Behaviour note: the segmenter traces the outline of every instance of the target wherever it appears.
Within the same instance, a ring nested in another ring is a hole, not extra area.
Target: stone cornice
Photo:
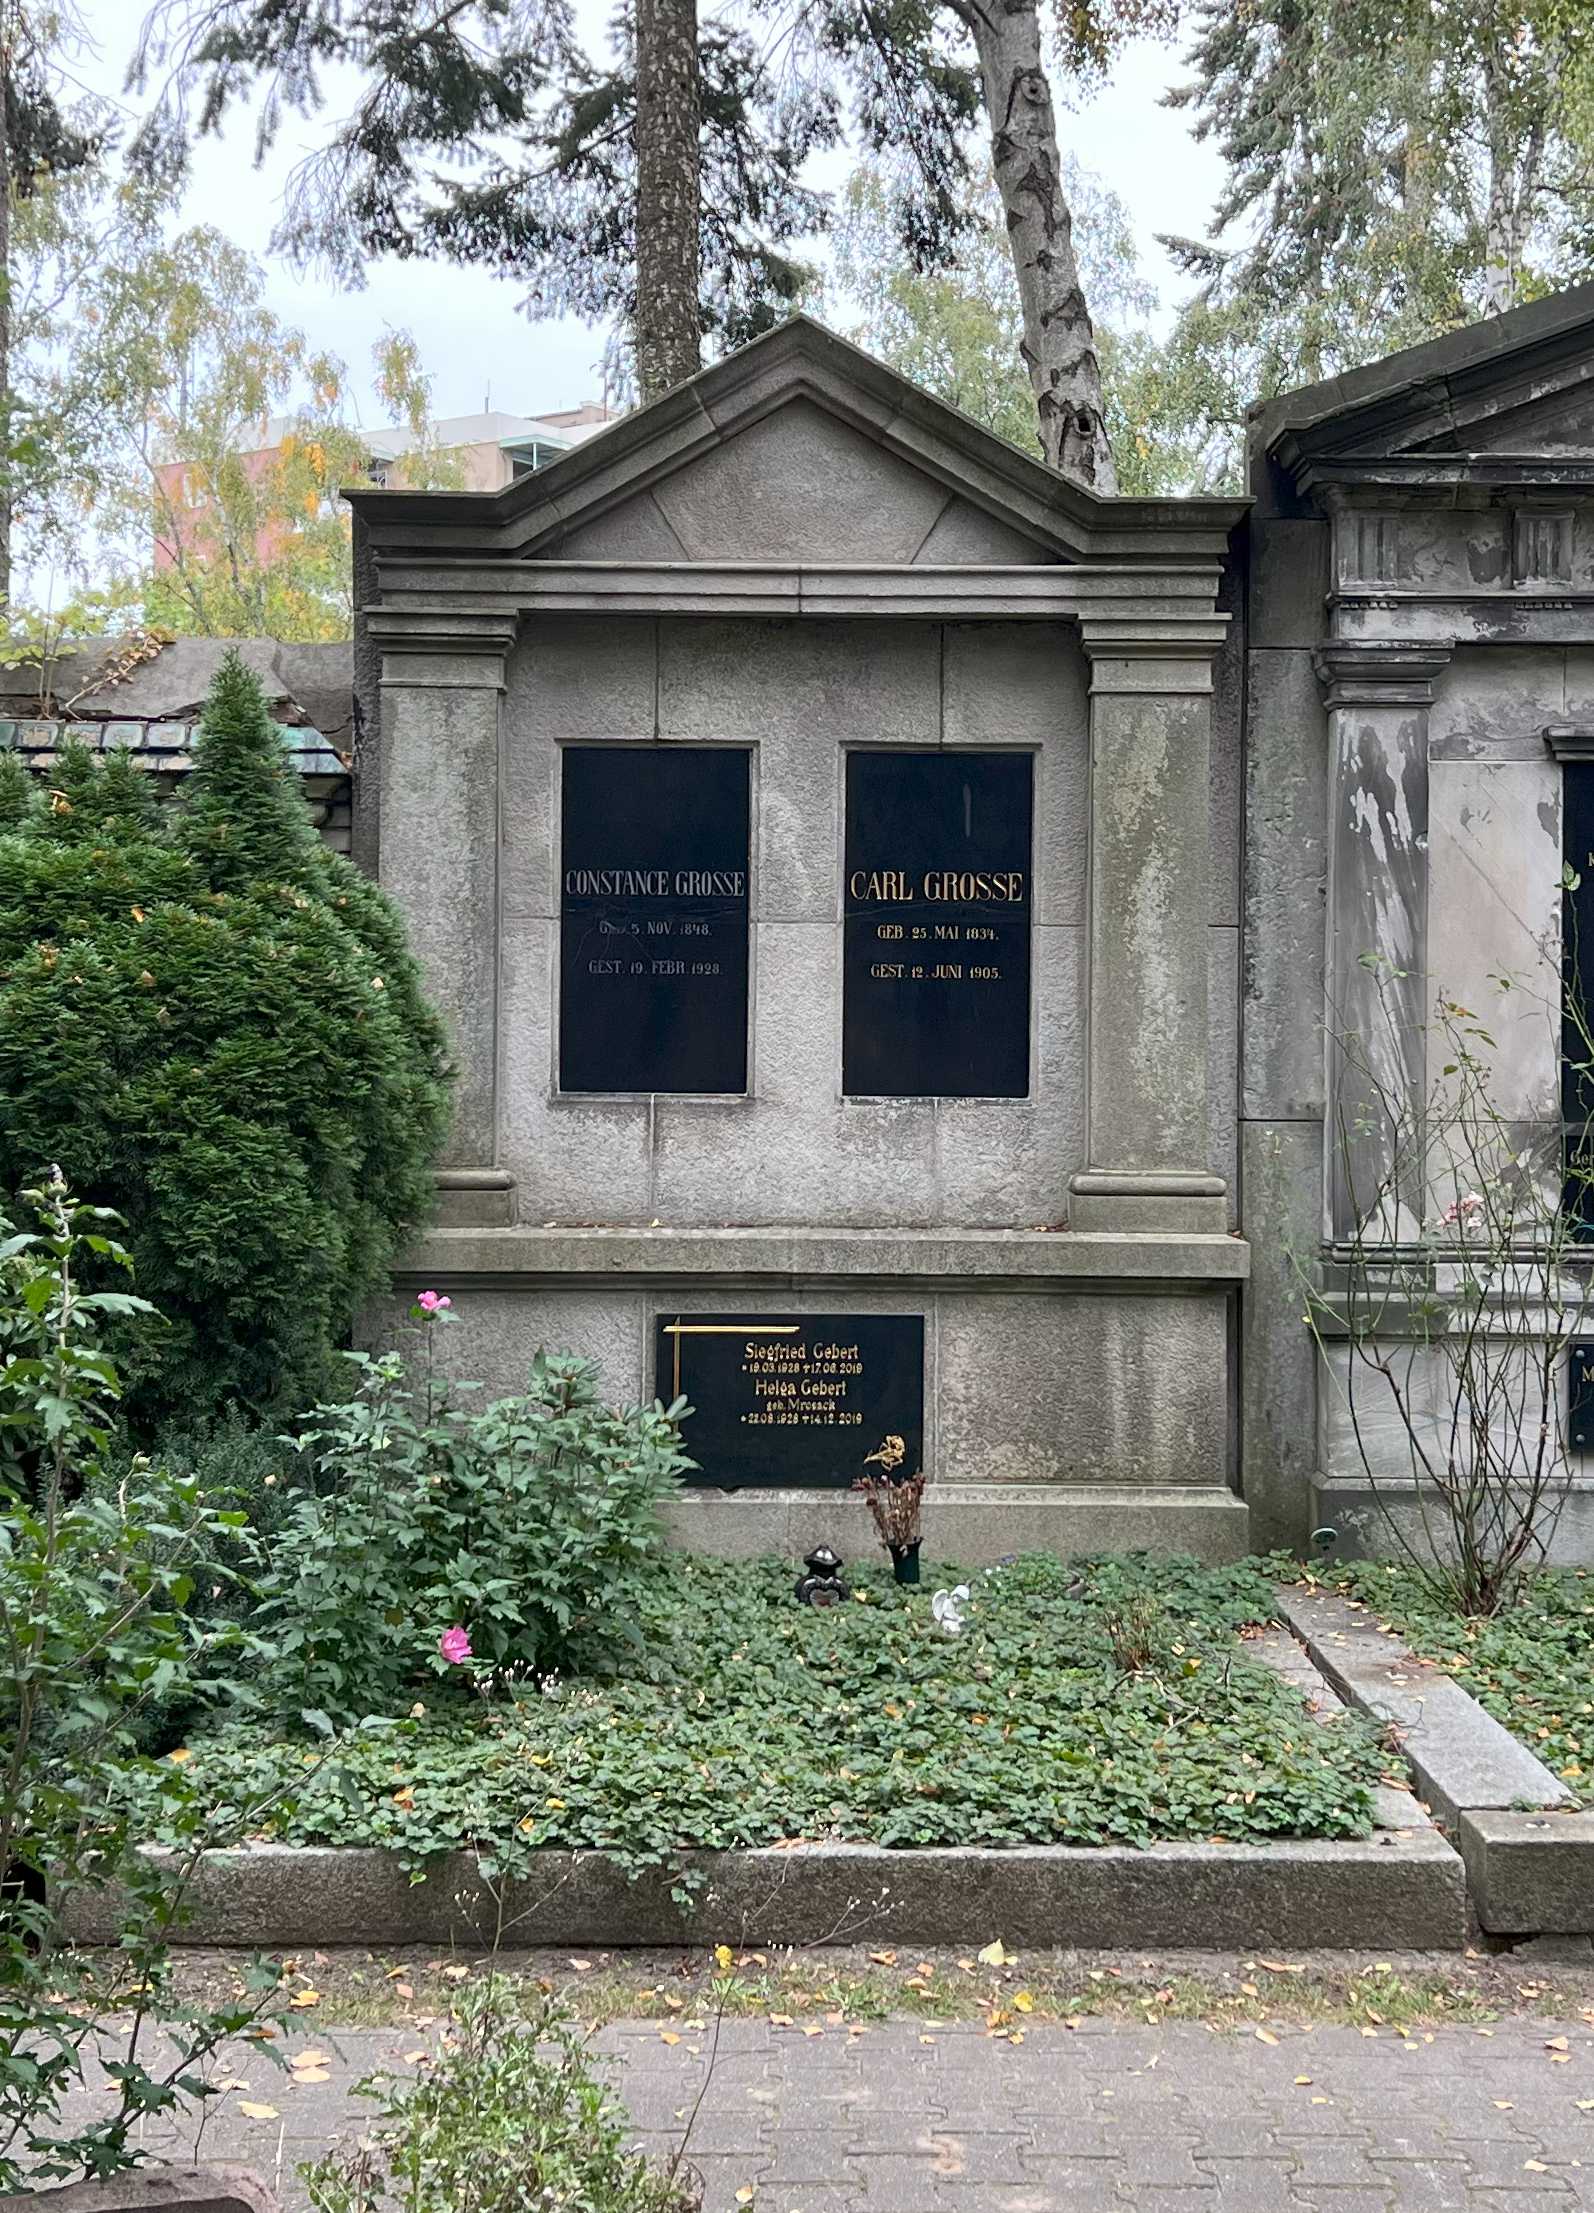
[[[384,558],[379,567],[379,599],[362,613],[368,628],[383,643],[422,636],[430,642],[409,651],[469,650],[445,641],[479,632],[486,646],[495,625],[512,625],[520,614],[552,613],[1030,620],[1087,622],[1100,651],[1135,654],[1210,652],[1223,640],[1228,618],[1215,610],[1218,563],[1161,568],[1108,564],[941,567],[877,564],[530,562],[479,560],[452,569],[432,562]]]
[[[1594,729],[1587,726],[1551,725],[1544,728],[1543,735],[1546,746],[1557,761],[1564,763],[1594,762]]]
[[[363,611],[368,632],[386,655],[482,654],[504,656],[512,645],[519,625],[514,611],[466,606],[391,609],[376,607]]]
[[[508,1229],[431,1229],[401,1256],[394,1270],[399,1286],[536,1288],[581,1280],[656,1286],[716,1277],[809,1290],[815,1282],[860,1278],[933,1283],[947,1281],[1035,1290],[1086,1283],[1132,1291],[1171,1281],[1236,1282],[1248,1274],[1250,1249],[1243,1239],[1224,1233],[1142,1231],[1130,1233],[959,1229],[733,1228],[518,1228]]]
[[[1369,706],[1425,706],[1433,704],[1435,682],[1453,655],[1451,642],[1414,644],[1399,640],[1370,639],[1361,641],[1342,641],[1320,647],[1313,657],[1328,709]]]

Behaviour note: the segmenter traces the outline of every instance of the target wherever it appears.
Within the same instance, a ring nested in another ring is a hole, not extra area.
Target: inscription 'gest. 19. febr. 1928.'
[[[916,1474],[922,1465],[924,1330],[922,1315],[676,1313],[658,1317],[654,1389],[666,1404],[683,1395],[693,1407],[683,1424],[683,1443],[698,1465],[697,1482],[717,1486],[837,1487],[849,1484],[871,1464],[893,1473]]]
[[[1032,757],[1024,752],[853,752],[847,761],[844,928],[843,1090],[850,1096],[1021,1097],[1030,1091]]]
[[[744,1092],[747,1081],[749,886],[749,754],[741,747],[574,746],[562,755],[560,1088],[567,1092],[718,1094]]]

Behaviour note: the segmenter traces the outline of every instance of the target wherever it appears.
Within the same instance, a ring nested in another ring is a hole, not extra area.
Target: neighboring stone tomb
[[[1594,447],[1577,414],[1594,301],[1584,292],[1275,405],[1256,424],[1254,517],[1241,500],[1097,501],[808,321],[797,319],[534,476],[493,495],[354,493],[361,602],[355,664],[368,737],[357,762],[356,847],[399,897],[458,1047],[461,1098],[435,1226],[405,1263],[398,1289],[446,1288],[460,1318],[449,1357],[496,1388],[515,1388],[539,1343],[590,1353],[617,1397],[686,1394],[704,1477],[678,1519],[692,1544],[735,1552],[866,1541],[860,1508],[837,1494],[873,1457],[931,1472],[934,1549],[977,1561],[1025,1547],[1154,1544],[1220,1555],[1303,1532],[1343,1497],[1347,1473],[1285,1250],[1313,1258],[1325,1236],[1325,982],[1353,987],[1354,949],[1459,945],[1456,987],[1506,951],[1543,963],[1534,933],[1560,910],[1559,768],[1541,730],[1577,724],[1594,665],[1594,561],[1580,506]]]

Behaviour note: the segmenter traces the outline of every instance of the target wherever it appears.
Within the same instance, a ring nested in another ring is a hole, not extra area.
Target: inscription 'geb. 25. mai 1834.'
[[[565,1092],[723,1094],[746,1090],[749,956],[749,754],[737,746],[576,746],[563,749],[559,1086]]]

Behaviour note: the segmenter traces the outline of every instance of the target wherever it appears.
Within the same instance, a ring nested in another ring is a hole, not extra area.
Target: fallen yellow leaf
[[[1295,2076],[1294,2081],[1296,2086],[1309,2086],[1313,2079],[1308,2075],[1303,2074]]]
[[[1255,2039],[1269,2046],[1275,2046],[1278,2041],[1277,2037],[1268,2029],[1258,2026],[1254,2031]]]
[[[295,2067],[290,2078],[297,2083],[316,2084],[325,2083],[331,2080],[330,2072],[325,2067]]]
[[[1549,2171],[1547,2164],[1536,2159],[1530,2158],[1523,2162],[1524,2171],[1539,2173],[1545,2173]]]
[[[250,2119],[267,2120],[278,2118],[278,2110],[270,2104],[239,2100],[238,2110]]]
[[[734,1954],[731,1947],[722,1943],[716,1945],[714,1954],[717,1965],[723,1970],[729,1970],[734,1964]]]
[[[1028,1990],[1021,1990],[1012,1994],[1011,2003],[1014,2010],[1023,2013],[1030,2013],[1034,2007],[1034,1997]]]
[[[660,2030],[660,2040],[667,2045],[673,2046],[682,2042],[679,2034],[672,2030]]]
[[[742,2185],[735,2193],[736,2203],[743,2205],[747,2205],[753,2202],[755,2195],[755,2187],[751,2185]]]
[[[327,2063],[328,2055],[317,2048],[311,2048],[293,2055],[289,2063],[291,2068],[295,2070],[306,2067],[320,2067]]]
[[[311,1987],[292,1994],[290,2005],[297,2009],[306,2009],[315,2007],[320,2001],[320,1993]]]
[[[996,1939],[978,1952],[976,1956],[981,1963],[992,1966],[1000,1966],[1007,1963],[1010,1957],[1000,1939]]]

